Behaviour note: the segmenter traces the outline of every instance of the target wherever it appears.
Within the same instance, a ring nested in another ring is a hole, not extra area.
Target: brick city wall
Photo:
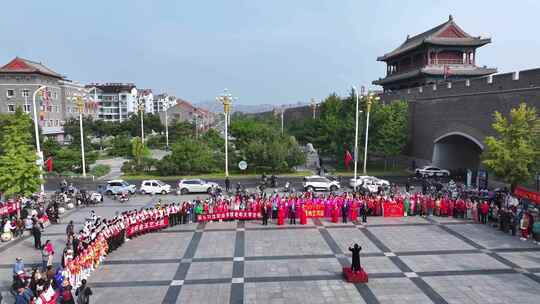
[[[454,132],[467,134],[482,143],[485,137],[494,134],[491,126],[494,112],[499,111],[506,114],[514,107],[523,102],[536,107],[540,113],[540,69],[533,69],[518,72],[502,74],[479,78],[443,83],[435,86],[431,85],[380,94],[381,100],[385,102],[402,99],[410,102],[409,111],[409,141],[405,152],[409,156],[427,163],[431,161],[433,152],[434,141],[443,135]],[[290,108],[285,111],[284,119],[286,123],[312,117],[312,109],[308,106]],[[257,114],[258,115],[272,115],[271,111]]]
[[[400,99],[409,101],[409,118],[409,143],[406,153],[411,156],[428,162],[432,159],[434,141],[445,134],[456,132],[467,134],[483,143],[485,137],[494,134],[491,126],[494,112],[498,111],[505,114],[522,102],[526,103],[540,110],[540,69],[534,69],[517,72],[501,74],[485,77],[426,86],[382,94],[381,99],[385,102]]]

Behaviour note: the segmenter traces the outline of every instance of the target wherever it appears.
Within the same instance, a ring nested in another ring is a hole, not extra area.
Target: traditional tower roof
[[[420,34],[411,37],[407,36],[406,40],[398,47],[392,51],[384,55],[377,58],[378,61],[386,61],[426,44],[437,45],[466,46],[480,47],[491,42],[491,38],[474,37],[470,35],[463,30],[454,22],[452,15],[450,15],[448,21],[445,22],[435,27]]]
[[[35,73],[62,79],[66,78],[65,77],[40,63],[41,62],[36,62],[18,57],[16,57],[11,61],[7,64],[0,68],[0,73]]]

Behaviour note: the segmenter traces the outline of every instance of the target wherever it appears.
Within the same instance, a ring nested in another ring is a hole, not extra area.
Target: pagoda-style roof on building
[[[427,66],[422,68],[421,68],[402,73],[391,75],[384,78],[373,81],[372,83],[376,85],[383,85],[395,82],[396,81],[413,78],[419,76],[443,76],[444,78],[445,73],[444,66],[439,67],[433,66]],[[456,75],[463,76],[476,77],[485,76],[493,74],[497,72],[496,68],[477,67],[471,68],[461,68],[452,66],[451,70],[447,70],[448,75]]]
[[[448,21],[418,35],[411,37],[408,36],[404,43],[394,50],[384,55],[377,58],[378,61],[386,61],[397,56],[417,48],[425,44],[452,46],[472,46],[479,47],[489,43],[491,43],[491,38],[473,37],[461,29],[454,21],[451,14]]]
[[[7,64],[0,68],[0,73],[21,73],[30,74],[35,73],[53,77],[61,79],[65,78],[64,76],[56,72],[39,62],[36,62],[18,57],[16,57],[11,61]]]

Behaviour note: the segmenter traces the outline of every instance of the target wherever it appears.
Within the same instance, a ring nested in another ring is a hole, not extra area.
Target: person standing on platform
[[[352,263],[351,270],[354,272],[359,272],[361,271],[360,256],[360,251],[363,249],[359,245],[355,243],[353,246],[354,247],[349,247],[349,251],[351,251],[352,255]]]

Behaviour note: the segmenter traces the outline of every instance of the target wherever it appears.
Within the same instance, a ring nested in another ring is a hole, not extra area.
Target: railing
[[[433,59],[431,60],[432,64],[446,65],[451,64],[461,64],[459,65],[468,64],[461,59]]]

